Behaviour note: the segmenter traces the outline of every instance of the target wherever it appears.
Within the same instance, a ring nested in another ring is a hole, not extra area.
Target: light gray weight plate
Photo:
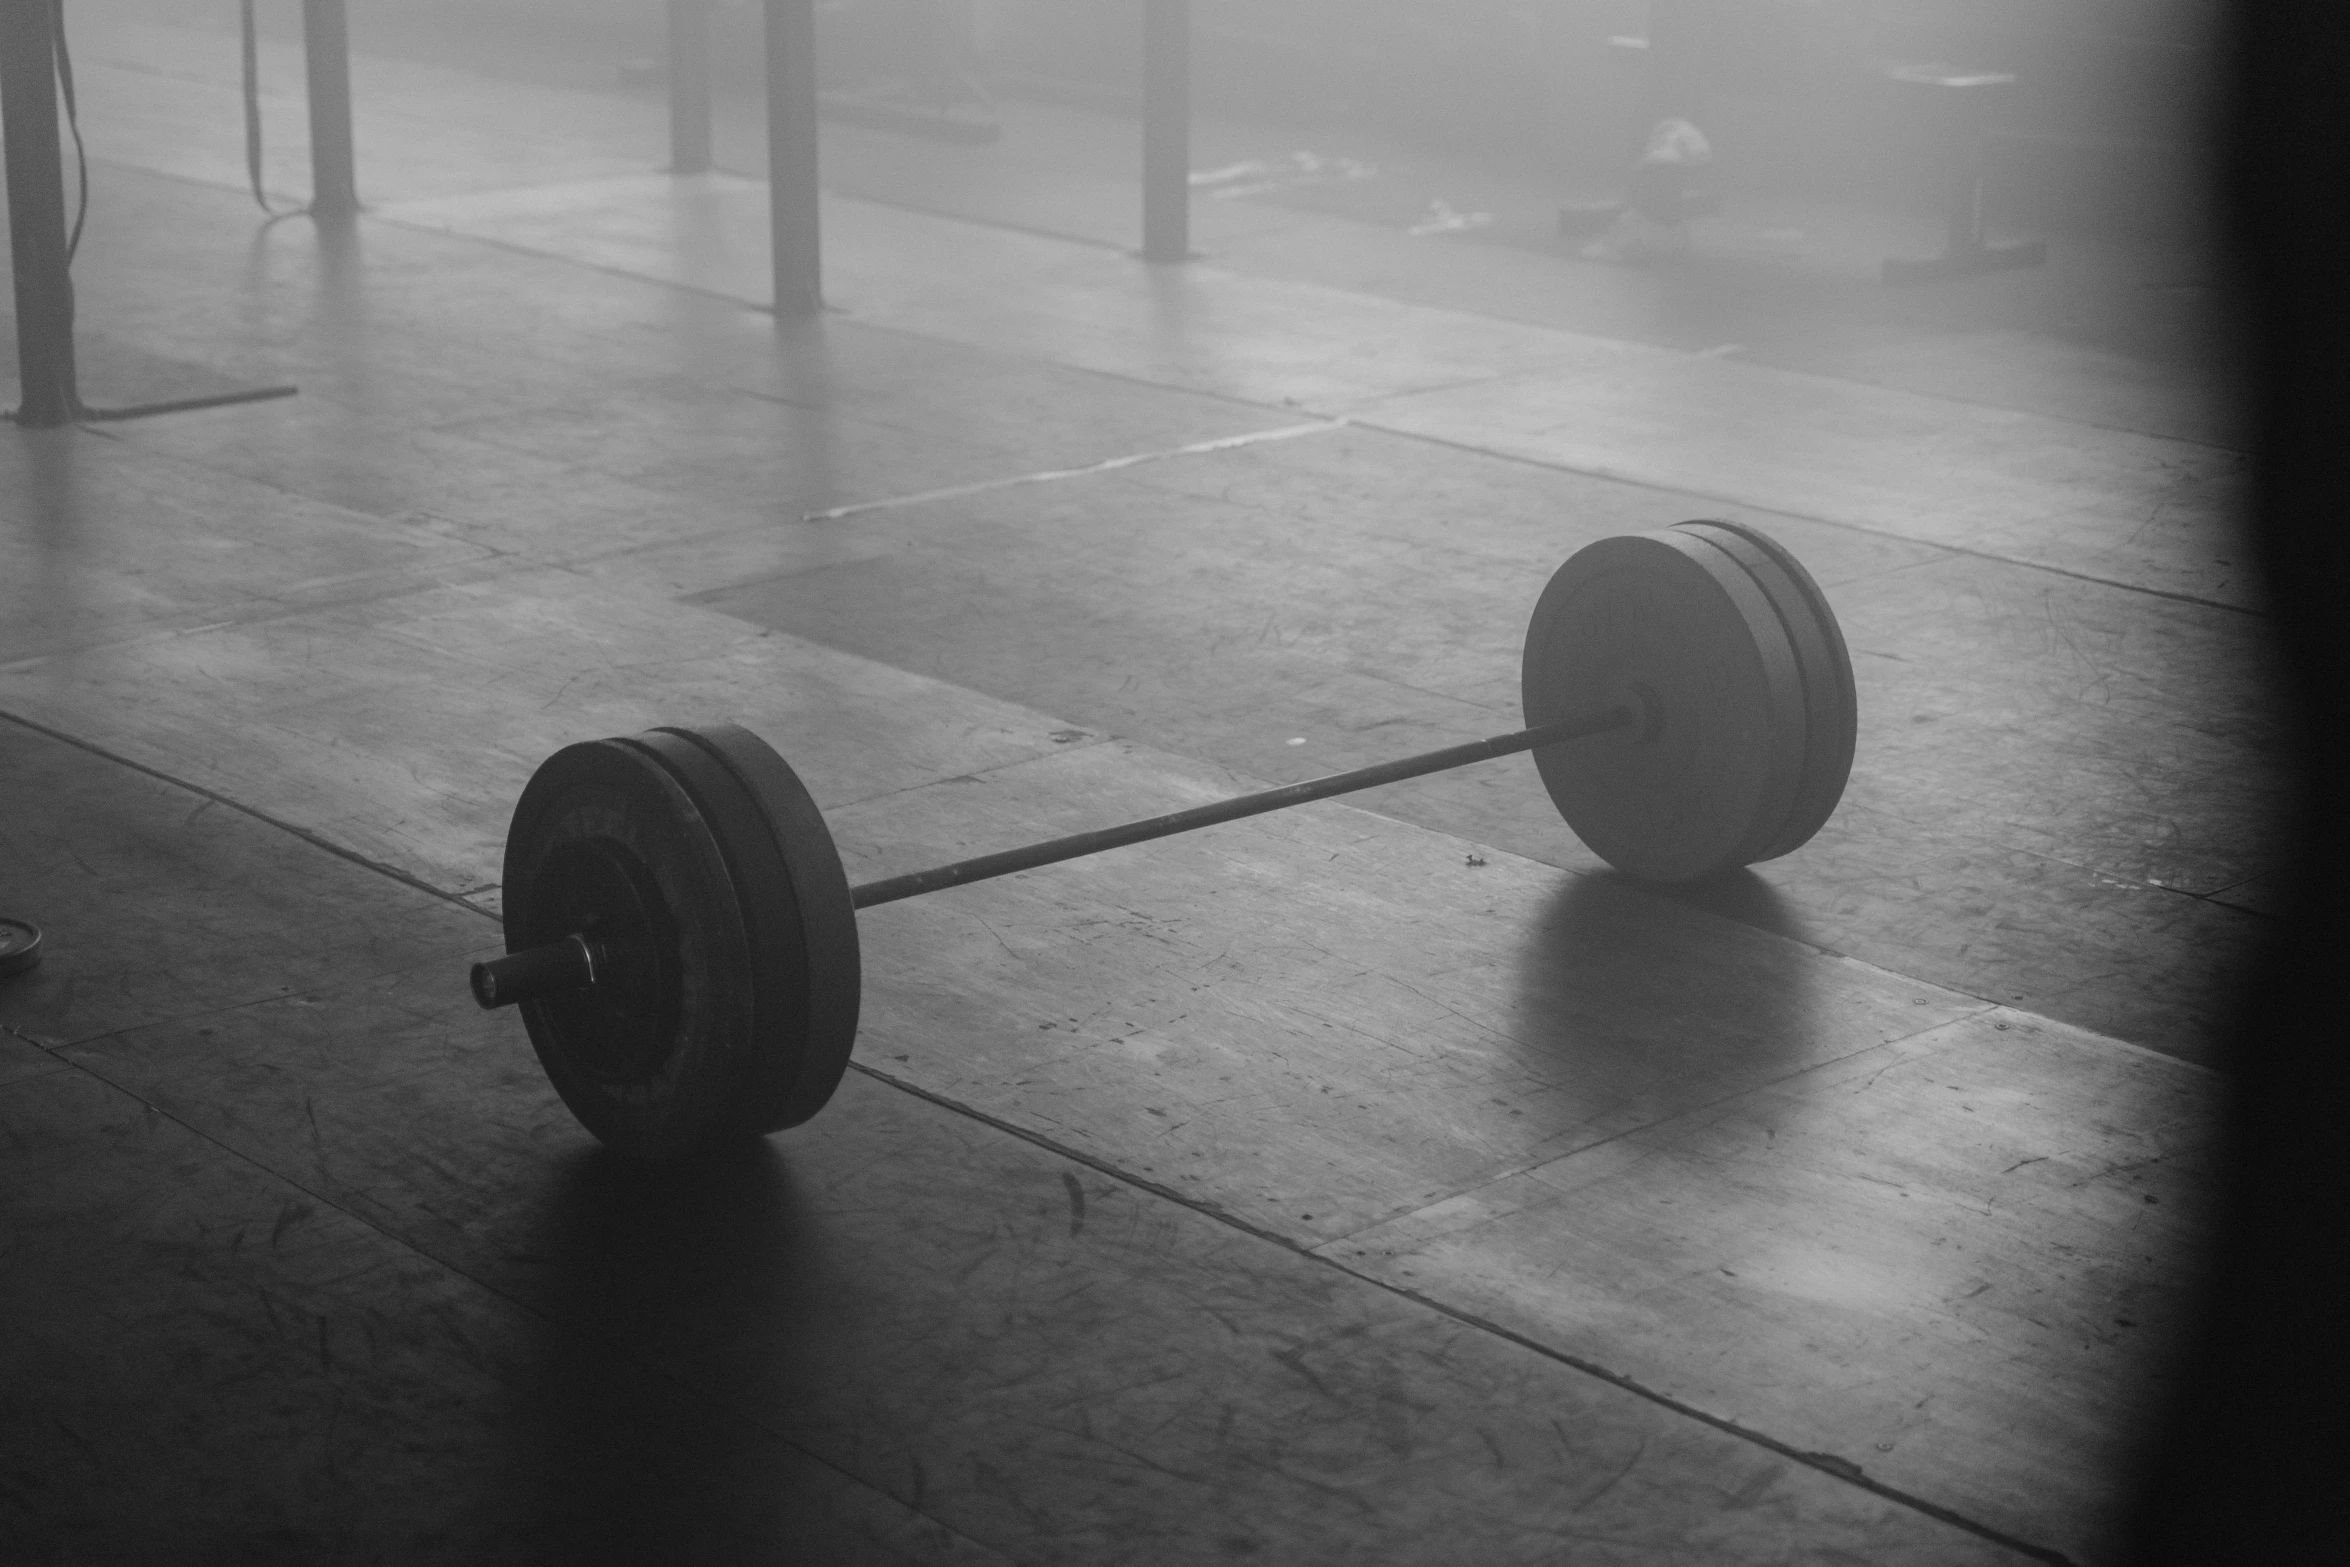
[[[1683,530],[1709,538],[1742,563],[1771,600],[1795,650],[1803,683],[1807,730],[1806,762],[1789,818],[1757,861],[1775,858],[1804,845],[1833,814],[1849,778],[1857,740],[1857,698],[1849,653],[1832,610],[1811,575],[1785,546],[1752,525],[1716,520],[1678,524]]]
[[[1759,858],[1787,824],[1803,775],[1807,745],[1802,673],[1778,614],[1747,570],[1716,544],[1676,528],[1600,540],[1571,556],[1547,584],[1528,627],[1522,684],[1526,721],[1532,727],[1609,705],[1630,705],[1643,715],[1640,725],[1542,748],[1533,753],[1545,786],[1572,831],[1608,863],[1640,879],[1677,884],[1715,876]]]

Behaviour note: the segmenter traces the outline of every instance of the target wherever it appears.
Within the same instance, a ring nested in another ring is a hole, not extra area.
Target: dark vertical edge
[[[1174,262],[1189,259],[1191,74],[1191,0],[1143,0],[1143,258],[1152,262]]]
[[[1979,255],[1986,247],[1982,208],[1988,152],[1988,119],[1993,103],[2004,101],[2008,94],[1997,88],[1947,88],[1958,97],[1944,116],[1943,174],[1947,201],[1945,254],[1955,257]],[[1994,97],[1979,105],[1966,98],[1967,93],[1992,93]]]
[[[315,218],[346,219],[360,211],[356,188],[348,30],[345,0],[304,0],[304,37],[313,191],[310,210]]]
[[[679,174],[707,173],[713,166],[712,108],[712,66],[710,32],[710,0],[666,0],[671,172]]]
[[[52,0],[0,0],[0,137],[4,142],[21,394],[15,422],[26,427],[50,427],[70,423],[81,415],[74,345],[74,303],[69,270],[56,74],[56,15]]]
[[[2219,275],[2244,368],[2253,473],[2237,547],[2250,546],[2260,575],[2276,755],[2295,785],[2266,826],[2283,905],[2258,954],[2235,972],[2220,1070],[2227,1084],[2208,1251],[2196,1269],[2197,1320],[2186,1348],[2163,1372],[2164,1410],[2134,1477],[2134,1514],[2126,1547],[2109,1558],[2123,1567],[2199,1567],[2207,1562],[2320,1562],[2350,1534],[2350,1487],[2342,1483],[2350,1336],[2343,1332],[2343,1292],[2322,1264],[2350,1225],[2350,1183],[2342,1179],[2342,1129],[2350,1123],[2350,1053],[2342,1050],[2344,952],[2350,949],[2350,672],[2344,610],[2350,599],[2350,463],[2344,463],[2344,363],[2350,363],[2350,227],[2339,219],[2350,178],[2350,9],[2333,0],[2267,0],[2222,8],[2209,177],[2220,223]]]
[[[766,82],[774,310],[780,316],[812,316],[823,309],[821,270],[820,167],[814,0],[765,0]]]

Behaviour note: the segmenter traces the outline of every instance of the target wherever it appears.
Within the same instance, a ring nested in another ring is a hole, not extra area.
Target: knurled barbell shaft
[[[852,906],[861,909],[1098,853],[1116,848],[1630,726],[1643,720],[1633,707],[1618,705],[1495,737],[1237,797],[1118,826],[1065,837],[865,884],[851,889]],[[486,1009],[582,988],[595,982],[593,954],[578,936],[475,965],[472,983],[477,1000]]]
[[[862,909],[1314,801],[1632,725],[1638,716],[1632,708],[1616,706],[1530,729],[1220,801],[1119,826],[1082,833],[852,887],[852,906]]]

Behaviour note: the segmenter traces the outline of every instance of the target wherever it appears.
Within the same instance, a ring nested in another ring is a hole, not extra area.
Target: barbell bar
[[[1791,553],[1752,526],[1708,520],[1599,541],[1577,552],[1550,577],[1529,624],[1520,683],[1527,727],[1508,734],[850,887],[829,830],[796,772],[764,741],[735,725],[667,729],[568,746],[542,764],[518,800],[503,867],[507,956],[474,965],[470,986],[481,1007],[520,1006],[535,1049],[564,1102],[602,1140],[628,1154],[659,1160],[800,1123],[824,1106],[848,1063],[859,1005],[858,910],[1515,753],[1532,752],[1551,800],[1585,845],[1627,875],[1667,884],[1704,879],[1799,848],[1831,815],[1849,774],[1858,720],[1849,657],[1825,596]]]
[[[1612,706],[1555,723],[1219,801],[1113,827],[1071,835],[850,888],[851,906],[860,910],[1423,775],[1640,723],[1640,711],[1628,706]],[[599,966],[609,968],[615,959],[611,948],[573,932],[562,940],[474,965],[471,983],[477,1002],[491,1009],[596,983]]]

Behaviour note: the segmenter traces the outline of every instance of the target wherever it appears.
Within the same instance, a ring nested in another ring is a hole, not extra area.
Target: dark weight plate
[[[517,803],[506,846],[503,883],[506,945],[514,953],[584,933],[612,953],[609,975],[594,988],[523,1002],[525,1024],[547,1075],[571,1111],[600,1140],[626,1154],[655,1161],[691,1152],[733,1134],[754,1066],[754,988],[748,923],[719,843],[697,803],[647,749],[623,740],[603,740],[568,746],[542,763]]]
[[[745,1130],[759,1135],[801,1123],[822,1109],[836,1088],[853,1047],[860,999],[860,965],[856,923],[844,869],[820,812],[787,762],[759,737],[735,725],[666,729],[638,737],[686,787],[713,826],[745,911],[752,946],[754,1062],[738,1117]]]
[[[0,917],[0,978],[31,969],[39,964],[43,939],[40,929],[28,921]]]
[[[1768,535],[1748,524],[1709,519],[1677,525],[1684,530],[1707,538],[1739,560],[1770,599],[1796,653],[1803,684],[1806,721],[1806,758],[1790,816],[1769,845],[1749,863],[1778,857],[1805,844],[1833,814],[1849,778],[1857,739],[1857,696],[1849,654],[1835,616],[1814,579],[1793,554]]]
[[[1718,545],[1677,528],[1601,540],[1579,551],[1555,572],[1537,604],[1526,638],[1522,688],[1527,724],[1537,726],[1597,707],[1626,704],[1642,716],[1634,727],[1538,749],[1533,754],[1546,788],[1572,831],[1612,866],[1641,879],[1678,884],[1715,876],[1757,859],[1786,829],[1803,779],[1807,748],[1802,672],[1778,613],[1749,572]]]

